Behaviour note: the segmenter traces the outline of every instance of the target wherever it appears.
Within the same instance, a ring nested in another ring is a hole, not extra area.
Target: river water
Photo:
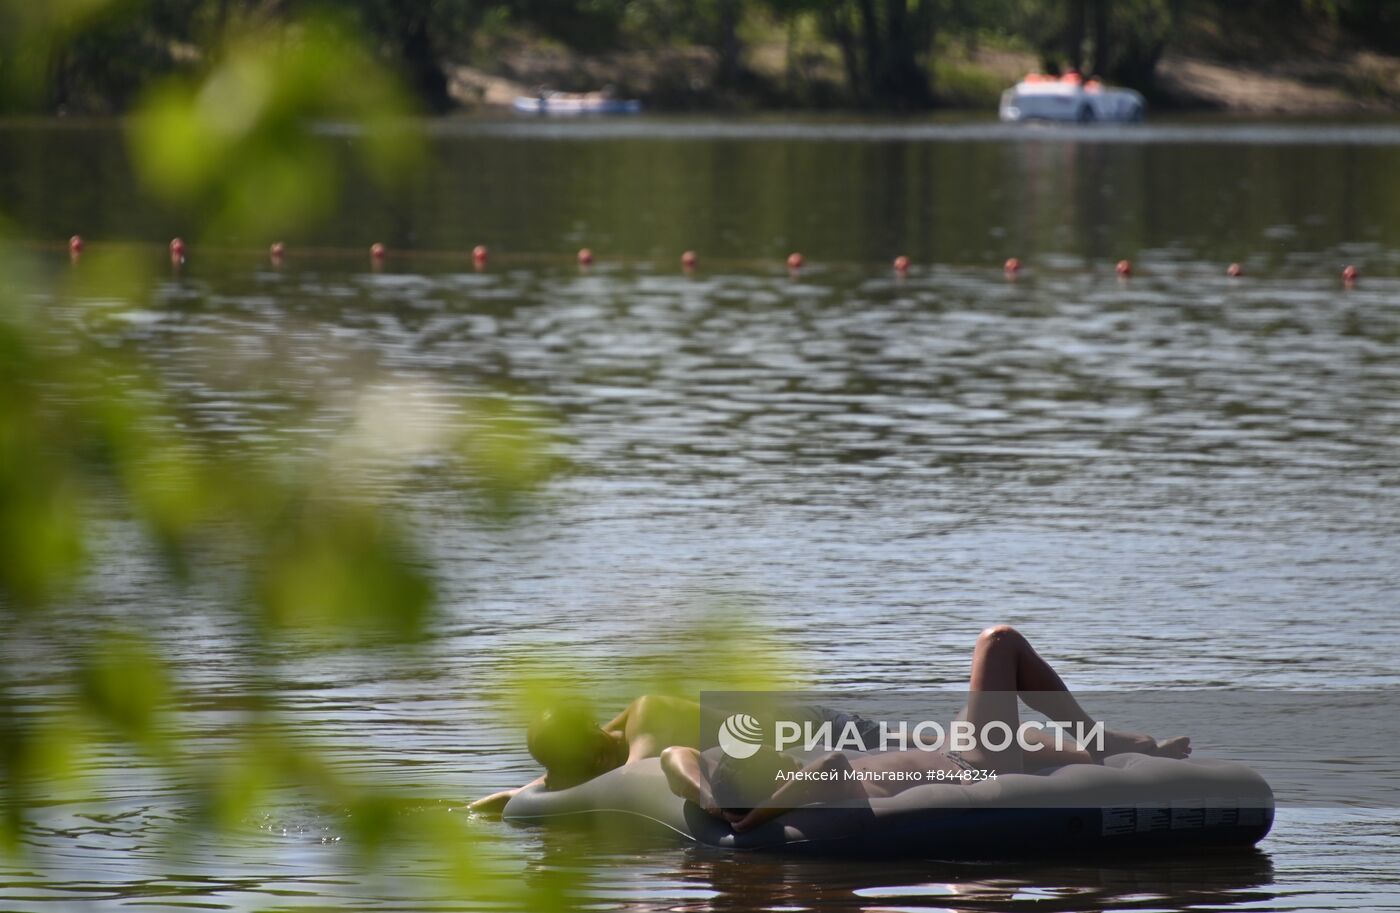
[[[366,777],[456,815],[465,799],[533,777],[519,725],[501,710],[513,669],[569,668],[618,703],[642,680],[638,657],[723,672],[732,655],[689,631],[718,616],[805,685],[834,690],[945,688],[963,681],[976,631],[999,620],[1018,625],[1074,686],[1121,689],[1246,687],[1318,690],[1400,686],[1400,131],[1387,126],[1287,127],[1183,124],[1134,130],[1008,131],[983,125],[637,121],[614,125],[455,121],[434,125],[430,159],[394,194],[347,183],[338,219],[289,243],[287,264],[270,269],[258,238],[193,239],[187,268],[98,323],[77,307],[74,324],[142,354],[182,400],[197,427],[271,447],[312,446],[338,424],[334,391],[395,388],[421,399],[507,390],[553,417],[569,468],[513,526],[485,525],[428,477],[402,494],[442,565],[445,618],[429,655],[385,666],[334,654],[283,669],[287,713]],[[601,910],[1400,910],[1400,812],[1285,809],[1256,854],[1129,862],[849,864],[721,855],[679,846],[569,848],[590,908]],[[0,907],[20,911],[333,906],[380,910],[412,908],[395,882],[350,873],[339,854],[347,822],[290,797],[181,863],[160,850],[185,813],[136,773],[108,780],[96,804],[54,807],[28,839],[37,860],[0,863]],[[116,129],[102,125],[26,125],[0,129],[0,206],[53,271],[65,269],[62,238],[146,244],[155,263],[182,219],[139,200]],[[117,551],[97,590],[103,606],[154,613],[190,692],[228,696],[245,686],[236,634],[163,585],[143,554]],[[568,837],[474,820],[515,847],[525,876],[551,868]],[[385,269],[372,272],[365,250],[376,239],[391,246]],[[491,267],[474,272],[467,250],[489,243]],[[794,278],[781,265],[795,249],[810,265]],[[581,273],[572,252],[586,244],[599,262]],[[677,267],[684,248],[702,257],[694,276]],[[901,252],[915,263],[902,280],[888,266]],[[1009,255],[1026,264],[1015,283],[1001,273]],[[1354,289],[1338,279],[1346,262],[1363,270]],[[1118,258],[1135,261],[1130,282],[1113,275]],[[218,719],[216,699],[191,711]],[[484,909],[467,896],[447,907]]]

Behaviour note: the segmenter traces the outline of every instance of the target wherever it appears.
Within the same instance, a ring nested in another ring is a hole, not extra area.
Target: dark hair
[[[535,718],[527,731],[527,746],[531,755],[550,772],[561,775],[590,777],[594,774],[601,738],[603,734],[594,717],[584,705],[567,704],[546,709]]]
[[[710,778],[711,791],[717,804],[726,811],[744,814],[771,797],[780,786],[779,773],[793,769],[794,763],[790,758],[765,745],[749,758],[737,759],[725,754],[716,765]]]

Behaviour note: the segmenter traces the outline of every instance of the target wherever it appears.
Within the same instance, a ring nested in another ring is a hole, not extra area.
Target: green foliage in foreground
[[[191,434],[155,373],[140,361],[94,344],[64,314],[80,311],[99,324],[105,308],[145,307],[156,280],[133,254],[93,251],[74,270],[53,276],[15,246],[0,242],[0,588],[6,662],[0,666],[0,851],[22,853],[33,817],[60,800],[95,803],[104,783],[127,783],[137,770],[165,785],[161,795],[192,814],[187,825],[238,830],[288,788],[332,811],[343,823],[347,848],[367,867],[396,852],[439,861],[444,894],[506,909],[551,909],[566,903],[571,882],[549,875],[521,880],[505,851],[486,852],[487,838],[456,814],[407,812],[399,798],[350,778],[283,719],[271,681],[275,661],[301,651],[415,649],[432,635],[436,607],[434,571],[381,478],[366,485],[362,467],[430,454],[483,497],[463,502],[504,518],[549,475],[546,428],[507,400],[459,401],[455,412],[406,429],[402,397],[390,390],[364,398],[353,422],[317,457],[257,454],[230,440]],[[342,29],[315,20],[242,32],[197,86],[173,82],[155,87],[131,127],[132,148],[152,197],[183,204],[230,230],[283,230],[313,221],[334,206],[335,161],[321,156],[310,132],[317,117],[345,119],[362,131],[361,168],[382,176],[416,151],[417,139],[396,129],[406,95]],[[214,740],[192,731],[180,710],[191,698],[163,655],[157,614],[104,606],[100,596],[117,541],[124,552],[155,556],[171,584],[199,587],[188,608],[244,644],[249,690],[227,700],[228,724]],[[30,41],[55,41],[81,17],[104,15],[97,3],[35,13],[23,25]],[[18,78],[7,86],[22,94],[34,86]]]
[[[198,432],[153,363],[105,343],[101,327],[118,312],[154,306],[157,279],[138,252],[108,246],[86,252],[68,269],[45,273],[45,263],[0,236],[0,576],[4,661],[0,666],[0,851],[23,856],[34,821],[64,801],[85,812],[110,791],[149,788],[182,819],[168,828],[166,852],[187,860],[201,843],[187,836],[237,835],[289,795],[327,810],[352,870],[377,879],[422,871],[431,901],[469,898],[477,908],[544,911],[578,906],[588,871],[568,864],[530,865],[514,842],[438,807],[360,782],[279,707],[279,663],[343,650],[388,669],[426,657],[439,620],[437,571],[399,503],[413,482],[393,468],[433,466],[435,486],[454,483],[473,519],[499,524],[517,517],[555,470],[551,427],[534,412],[496,390],[470,397],[367,379],[336,432],[312,453],[246,445],[236,436]],[[136,173],[151,201],[183,208],[196,231],[268,236],[313,226],[336,210],[343,165],[388,183],[421,153],[419,134],[404,127],[410,96],[341,20],[243,22],[196,81],[171,76],[147,88],[127,130]],[[728,687],[774,686],[772,656],[754,663],[741,626],[702,624],[653,656],[635,656],[628,669],[570,678],[524,666],[502,670],[502,709],[524,715],[544,700],[585,697],[588,682],[607,678],[625,689],[694,694],[719,666],[741,670]],[[148,607],[104,604],[105,583],[125,580],[133,556],[158,567],[192,619],[242,664],[233,693],[202,694],[162,652],[162,627],[170,618]],[[25,39],[51,48],[128,3],[74,2],[24,20]],[[326,118],[340,121],[357,136],[347,157],[328,157],[313,131]],[[184,708],[214,701],[221,711],[218,734],[198,733]],[[19,95],[35,91],[36,83],[18,77],[6,85]],[[31,857],[23,864],[42,878],[47,862]]]

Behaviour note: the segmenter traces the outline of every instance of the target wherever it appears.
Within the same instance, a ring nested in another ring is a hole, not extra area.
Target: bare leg
[[[1088,750],[1081,748],[1071,739],[1066,737],[1057,742],[1056,738],[1049,732],[1037,730],[1028,730],[1025,734],[1025,742],[1040,746],[1035,750],[1022,750],[1024,772],[1031,772],[1073,764],[1095,764],[1095,758]]]
[[[979,636],[974,649],[965,717],[979,734],[988,723],[1003,722],[1014,732],[1020,727],[1018,693],[1040,670],[1030,668],[1031,662],[1022,658],[1026,654],[1034,655],[1025,639],[1010,626],[1001,625],[984,630]],[[993,751],[980,744],[965,755],[969,760],[1000,773],[1020,773],[1025,768],[1021,748],[1014,742],[1000,751]],[[1029,675],[1023,680],[1023,665]],[[1052,676],[1054,671],[1041,661]]]
[[[1051,720],[1092,729],[1096,722],[1079,704],[1057,673],[1034,649],[1023,635],[1008,625],[997,625],[981,632],[974,650],[966,718],[979,731],[990,721],[1004,722],[1014,733],[1019,725],[1018,698]],[[1150,737],[1107,731],[1103,751],[1091,753],[1090,760],[1096,760],[1103,755],[1132,751],[1182,758],[1190,753],[1189,740],[1183,737],[1160,743]],[[1002,772],[1022,772],[1030,761],[1033,767],[1044,767],[1043,759],[1031,760],[1014,741],[1006,748],[995,752],[983,747],[968,753],[969,759]],[[1059,760],[1063,763],[1080,759],[1076,753]]]
[[[697,749],[681,746],[670,746],[660,753],[660,763],[672,793],[696,804],[715,817],[722,817],[721,812],[714,799],[709,783],[709,773],[705,768],[704,758]]]

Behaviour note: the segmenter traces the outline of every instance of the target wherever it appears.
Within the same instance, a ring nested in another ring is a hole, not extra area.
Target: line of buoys
[[[168,249],[172,264],[178,267],[185,263],[188,250],[186,242],[178,235],[169,242]],[[478,271],[486,269],[490,259],[490,252],[486,245],[477,244],[471,251],[472,261]],[[75,234],[68,239],[67,248],[72,260],[76,263],[86,249],[86,241],[81,235]],[[268,255],[273,266],[282,267],[286,254],[286,245],[281,240],[269,244]],[[376,242],[369,247],[370,259],[376,269],[381,268],[387,258],[388,250],[384,243]],[[787,256],[785,263],[789,272],[796,276],[806,265],[805,256],[800,252],[794,251]],[[685,250],[680,257],[680,265],[686,273],[693,273],[699,266],[699,255],[693,250]],[[1021,260],[1011,256],[1003,263],[1003,273],[1007,279],[1014,280],[1020,275],[1023,265]],[[1347,287],[1355,286],[1360,278],[1360,270],[1353,264],[1346,264],[1341,273],[1342,282]],[[901,277],[907,276],[912,264],[911,258],[902,254],[895,257],[892,262],[894,272]],[[1129,259],[1120,259],[1115,266],[1115,274],[1122,279],[1130,279],[1134,274],[1134,266]],[[586,269],[595,263],[595,255],[589,247],[578,249],[576,259],[579,266]],[[1226,276],[1232,279],[1242,278],[1246,274],[1244,266],[1238,262],[1231,262],[1226,269]]]

